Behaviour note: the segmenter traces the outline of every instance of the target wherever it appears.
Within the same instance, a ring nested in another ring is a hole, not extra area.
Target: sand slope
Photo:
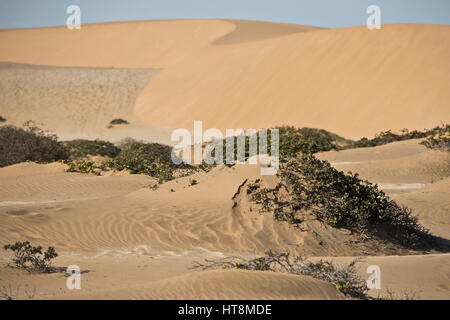
[[[228,43],[252,41],[258,39],[271,38],[286,34],[321,29],[312,27],[270,22],[228,20],[163,20],[84,24],[80,30],[69,30],[66,26],[31,29],[0,30],[0,45],[3,49],[0,55],[0,61],[4,61],[57,66],[109,67],[122,68],[164,68],[169,67],[186,57],[195,56],[206,46],[216,40],[220,43]]]
[[[324,152],[317,155],[318,159],[327,160],[337,169],[345,172],[350,171],[359,174],[362,179],[366,179],[377,184],[396,201],[413,209],[414,214],[418,215],[421,222],[435,234],[450,240],[448,224],[450,208],[450,190],[449,186],[450,180],[450,153],[441,151],[431,150],[419,144],[420,139],[413,139],[370,148],[362,148],[339,151]]]
[[[450,65],[447,58],[450,53],[449,26],[427,25],[385,25],[380,31],[371,31],[364,27],[328,30],[309,27],[258,22],[210,20],[177,20],[173,21],[150,21],[86,25],[77,31],[62,27],[0,31],[0,43],[4,49],[0,54],[0,60],[47,65],[128,68],[164,68],[132,102],[139,117],[150,124],[164,127],[192,129],[194,120],[202,120],[205,128],[216,127],[220,129],[246,127],[258,128],[286,124],[324,128],[350,138],[369,136],[382,130],[417,129],[434,126],[441,121],[450,121],[448,84],[450,80]],[[22,81],[31,92],[26,93],[15,83],[2,84],[4,92],[15,92],[25,99],[10,102],[15,96],[7,95],[10,104],[5,110],[39,97],[44,100],[50,96],[43,87],[54,88],[51,80],[45,81],[38,91],[35,82],[43,79],[41,75]],[[65,97],[69,109],[76,107],[72,97],[61,94],[58,98],[47,100],[48,105]],[[52,75],[45,73],[49,78],[60,79],[60,73]],[[91,89],[99,90],[88,76]],[[4,74],[1,78],[3,83],[9,75]],[[126,88],[128,80],[121,78]],[[20,72],[15,79],[25,76]],[[113,99],[115,95],[105,91]],[[69,79],[67,85],[73,85]]]
[[[330,162],[334,167],[345,172],[357,172],[362,178],[378,184],[383,189],[391,191],[398,191],[416,189],[450,176],[450,154],[446,152],[431,150],[420,144],[421,139],[413,139],[370,148],[364,148],[325,152],[317,155],[319,159],[326,160]]]
[[[450,93],[447,86],[450,81],[450,27],[433,25],[384,25],[380,31],[371,31],[364,27],[297,33],[276,38],[245,43],[208,46],[192,59],[187,59],[162,73],[147,86],[138,100],[136,108],[139,115],[155,124],[176,127],[192,128],[194,120],[202,120],[205,128],[258,128],[285,124],[323,128],[350,138],[373,134],[382,130],[418,129],[435,126],[440,121],[450,121],[448,104]],[[167,108],[174,112],[166,114]]]
[[[155,126],[137,117],[133,110],[135,101],[142,89],[161,70],[157,69],[132,69],[57,67],[28,65],[11,63],[0,63],[0,114],[7,119],[7,124],[21,126],[26,120],[33,120],[43,129],[55,132],[61,140],[78,138],[93,139],[103,139],[114,141],[127,137],[148,141],[159,141],[170,145],[170,130]],[[129,125],[122,125],[108,128],[110,121],[117,118],[128,120]]]
[[[29,240],[36,244],[55,246],[61,255],[54,263],[59,266],[74,264],[91,271],[83,276],[84,291],[68,291],[65,287],[65,277],[61,275],[31,275],[25,284],[22,271],[0,267],[0,284],[5,285],[9,283],[37,286],[39,298],[122,298],[183,299],[187,298],[280,299],[332,299],[343,298],[327,284],[308,278],[255,272],[211,271],[190,270],[193,261],[239,254],[248,257],[263,254],[267,248],[296,251],[301,247],[300,254],[317,257],[343,255],[351,255],[352,251],[337,237],[333,247],[318,248],[301,232],[258,212],[240,212],[232,209],[232,198],[242,181],[259,177],[258,166],[219,167],[208,173],[201,173],[162,184],[155,192],[143,186],[155,183],[153,178],[137,175],[117,175],[97,177],[90,175],[64,172],[64,164],[41,165],[26,163],[0,169],[1,186],[0,191],[0,243],[8,243],[19,240]],[[379,265],[382,271],[382,291],[373,290],[373,296],[384,295],[390,288],[399,298],[406,289],[418,293],[417,298],[448,298],[449,254],[440,255],[367,257],[358,268],[362,276],[367,276],[364,269],[371,264]],[[448,225],[448,177],[418,190],[406,190],[402,193],[393,195],[394,199],[413,208],[419,219],[435,234],[448,238],[450,229]],[[412,150],[427,152],[413,145],[417,140],[372,148],[376,158],[382,153],[388,159],[399,155],[406,148],[406,158],[415,156]],[[364,149],[345,151],[346,160],[352,160],[350,151],[358,155],[353,158],[361,160]],[[321,236],[336,236],[331,229],[322,231]],[[352,258],[332,257],[334,261],[341,263]],[[199,185],[189,186],[190,177],[199,180]],[[0,258],[5,263],[9,254],[1,253]],[[376,169],[378,162],[374,161],[372,165]],[[123,268],[129,271],[123,276]]]

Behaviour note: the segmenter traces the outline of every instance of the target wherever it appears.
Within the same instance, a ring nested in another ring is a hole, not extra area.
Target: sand
[[[135,102],[141,91],[150,80],[162,70],[158,69],[136,69],[95,68],[39,66],[10,63],[0,63],[0,93],[1,97],[0,108],[2,116],[8,120],[8,124],[20,126],[26,121],[33,120],[41,128],[56,133],[61,140],[69,140],[78,138],[89,139],[103,139],[115,142],[127,137],[145,141],[158,141],[170,145],[170,129],[152,125],[136,116],[133,110]],[[117,125],[109,128],[110,121],[119,118],[124,119],[130,123],[126,125]]]
[[[420,129],[433,127],[441,121],[448,122],[450,118],[448,84],[450,80],[450,64],[448,58],[450,51],[449,26],[419,25],[386,25],[378,32],[373,32],[364,27],[303,32],[260,41],[208,47],[193,59],[187,59],[161,74],[144,89],[136,104],[136,111],[143,117],[161,125],[191,128],[194,120],[202,120],[205,128],[259,128],[285,124],[323,128],[350,138],[373,135],[381,130]],[[177,111],[166,115],[167,108]]]
[[[205,127],[260,127],[285,124],[323,128],[351,138],[373,135],[380,130],[431,127],[449,119],[449,27],[432,25],[385,25],[379,33],[362,28],[328,29],[272,23],[225,20],[178,20],[126,22],[86,25],[79,31],[70,31],[63,27],[0,31],[0,75],[0,114],[8,119],[6,124],[20,125],[24,120],[34,120],[64,139],[84,138],[117,141],[125,137],[168,143],[171,129],[182,127],[192,130],[193,120],[202,119]],[[307,277],[276,273],[235,270],[191,270],[192,261],[236,255],[251,257],[263,254],[268,248],[296,252],[315,259],[326,257],[341,263],[361,254],[346,243],[347,235],[331,228],[312,225],[326,245],[318,245],[318,240],[266,215],[249,211],[244,199],[233,206],[239,186],[247,179],[260,178],[259,166],[239,165],[234,167],[218,166],[209,173],[201,172],[165,183],[155,190],[146,187],[156,182],[149,176],[111,173],[100,176],[65,172],[66,165],[22,163],[0,169],[0,244],[26,240],[45,246],[54,246],[60,255],[53,264],[57,266],[77,265],[87,272],[82,274],[82,290],[67,290],[63,274],[31,274],[6,267],[10,254],[0,252],[0,288],[12,288],[14,298],[62,299],[346,299],[329,283]],[[433,234],[450,239],[449,153],[430,150],[419,144],[420,140],[410,140],[376,147],[318,154],[340,170],[356,172],[378,185],[396,201],[409,207]],[[382,271],[382,290],[372,290],[371,296],[386,295],[389,288],[400,298],[406,290],[414,291],[420,299],[450,299],[449,253],[396,256],[379,247],[374,255],[366,258],[357,268],[363,277],[367,277],[365,268],[371,264],[379,265]],[[131,124],[106,128],[113,118],[125,118]],[[199,183],[191,187],[189,179],[196,179]]]

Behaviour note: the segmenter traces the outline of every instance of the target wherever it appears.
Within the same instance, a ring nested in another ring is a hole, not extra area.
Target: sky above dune
[[[450,24],[450,0],[444,0],[300,0],[162,0],[1,0],[0,5],[0,28],[23,28],[64,25],[69,15],[65,12],[69,5],[78,5],[81,9],[81,23],[88,23],[113,21],[196,18],[247,19],[301,24],[333,28],[365,25],[368,15],[365,11],[369,5],[378,5],[381,10],[381,23],[413,23]]]

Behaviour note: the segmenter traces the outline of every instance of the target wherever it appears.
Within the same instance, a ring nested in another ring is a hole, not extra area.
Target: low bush
[[[137,174],[145,174],[165,180],[171,180],[173,177],[173,170],[177,168],[182,168],[186,166],[184,163],[178,166],[173,163],[171,157],[172,147],[156,143],[132,143],[124,148],[108,165],[113,168],[120,171],[125,169],[130,171],[130,173]]]
[[[450,151],[450,125],[446,124],[448,125],[444,125],[437,130],[434,134],[429,136],[426,140],[422,141],[421,144],[422,144],[427,147],[427,148],[440,150],[445,151]]]
[[[68,150],[69,155],[71,159],[81,158],[85,157],[89,155],[96,156],[96,155],[103,156],[107,156],[113,158],[120,153],[120,149],[110,142],[97,139],[95,140],[76,139],[76,140],[69,141],[65,142],[65,145]]]
[[[110,125],[116,125],[125,124],[129,124],[129,122],[123,119],[119,118],[115,119],[114,119],[110,121]]]
[[[0,123],[6,122],[7,120],[7,119],[0,115]]]
[[[300,256],[291,256],[289,252],[281,253],[275,253],[268,249],[266,255],[251,259],[246,259],[238,257],[230,257],[214,260],[210,260],[206,259],[204,263],[194,261],[193,268],[212,269],[220,268],[223,269],[239,269],[259,271],[283,272],[292,274],[309,276],[329,282],[334,285],[337,290],[348,296],[363,299],[370,299],[367,294],[368,290],[366,281],[359,276],[355,268],[356,260],[347,265],[336,265],[329,261],[325,261],[321,260],[315,263],[307,260]]]
[[[402,141],[412,139],[418,139],[433,136],[444,130],[449,130],[450,126],[449,124],[443,124],[443,125],[435,127],[431,129],[425,129],[421,131],[416,130],[410,131],[407,129],[403,129],[400,134],[394,133],[390,130],[378,133],[373,139],[369,139],[365,137],[352,143],[349,147],[355,148],[366,147],[372,147],[382,145],[389,143],[398,141]]]
[[[8,244],[4,246],[4,249],[13,251],[12,263],[10,266],[24,269],[28,271],[40,272],[47,273],[55,272],[56,268],[52,267],[51,264],[52,260],[58,256],[58,255],[53,247],[48,247],[47,251],[43,252],[41,246],[34,247],[27,241],[23,242],[17,242],[14,244]]]
[[[128,146],[134,143],[144,143],[141,141],[139,141],[133,138],[129,137],[124,137],[126,138],[123,138],[115,144],[120,150],[122,150]]]
[[[335,227],[342,227],[357,232],[363,240],[378,235],[381,231],[386,233],[390,241],[412,248],[420,247],[430,241],[431,237],[426,229],[418,223],[417,219],[408,208],[400,206],[370,182],[359,179],[357,174],[350,173],[346,174],[333,168],[327,161],[322,161],[311,155],[304,155],[300,158],[293,158],[281,163],[279,174],[282,181],[273,189],[260,187],[257,181],[249,185],[253,187],[247,189],[250,195],[250,199],[261,204],[264,211],[272,211],[276,219],[298,224],[297,213],[302,210],[308,210],[321,221]],[[285,195],[280,194],[283,189]]]
[[[296,128],[289,126],[285,126],[281,127],[278,127],[280,140],[280,157],[294,157],[300,154],[313,154],[319,152],[339,149],[350,144],[350,140],[348,140],[335,134],[322,129],[310,128]]]
[[[102,169],[103,168],[94,164],[96,163],[89,161],[75,161],[63,160],[62,163],[66,164],[70,167],[65,171],[68,172],[77,172],[82,173],[93,174],[99,176],[101,175],[100,171],[96,170],[98,169]]]
[[[335,134],[322,129],[310,128],[295,128],[291,126],[281,126],[273,128],[279,130],[279,153],[280,157],[295,157],[301,154],[312,154],[323,151],[336,150],[351,145],[352,141],[339,136]],[[234,147],[233,154],[233,161],[236,159],[246,160],[250,155],[249,145],[250,139],[255,139],[257,146],[256,153],[267,154],[271,155],[272,139],[271,130],[267,130],[267,144],[265,150],[259,150],[260,146],[259,142],[260,136],[259,132],[252,136],[245,136],[245,145],[244,154],[237,154],[242,151],[238,149],[238,137],[232,137],[210,143],[210,147],[214,147],[218,143],[223,143],[223,162],[227,164],[226,147],[227,142],[233,143]],[[210,155],[214,158],[216,154],[213,150]],[[202,168],[207,166],[202,163]]]
[[[41,163],[46,163],[62,159],[66,159],[68,156],[67,150],[62,143],[58,141],[56,135],[49,134],[40,129],[33,123],[33,122],[29,121],[24,124],[24,128],[21,128],[9,125],[0,126],[0,167],[3,167],[22,162],[29,161],[33,161]]]

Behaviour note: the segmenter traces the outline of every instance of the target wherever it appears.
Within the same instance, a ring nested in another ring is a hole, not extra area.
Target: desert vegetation
[[[425,140],[420,143],[424,145],[428,148],[440,150],[445,151],[450,151],[450,125],[449,124],[445,125],[444,125],[437,130],[434,131],[432,135],[428,136]]]
[[[402,141],[412,139],[416,139],[432,137],[438,135],[444,131],[450,130],[450,124],[443,124],[435,127],[431,129],[425,129],[422,131],[415,130],[411,131],[405,128],[398,134],[394,133],[390,130],[382,132],[376,134],[374,138],[370,139],[365,137],[350,144],[347,148],[352,147],[350,148],[372,147],[382,145],[393,142],[398,141]]]
[[[177,166],[172,162],[171,157],[172,148],[169,146],[156,143],[133,143],[128,145],[111,161],[107,162],[107,166],[120,171],[125,169],[134,174],[145,174],[166,180],[171,180],[173,177],[173,171]]]
[[[304,154],[312,154],[325,151],[334,150],[339,150],[349,146],[354,142],[338,135],[322,129],[310,128],[297,128],[290,126],[280,126],[272,129],[279,129],[279,152],[281,157],[295,157]],[[239,159],[246,160],[250,155],[249,143],[252,138],[256,141],[257,147],[256,151],[258,154],[260,146],[259,141],[261,134],[258,132],[252,136],[246,136],[243,138],[245,142],[245,146],[244,150],[238,150],[238,142],[239,136],[227,138],[223,140],[213,141],[209,147],[215,147],[217,143],[223,143],[223,163],[231,163],[234,161],[227,161],[226,144],[234,144],[233,155],[233,159]],[[270,130],[267,130],[267,145],[261,153],[268,151],[268,154],[271,155],[272,138]],[[202,163],[201,168],[205,170],[210,170],[211,164]],[[211,157],[215,158],[215,149],[211,153]],[[266,137],[261,137],[265,141]]]
[[[195,261],[192,268],[211,269],[239,269],[259,271],[285,272],[292,274],[310,276],[314,278],[326,281],[334,285],[337,290],[350,297],[362,299],[369,299],[366,281],[360,277],[355,268],[355,265],[358,259],[354,260],[349,264],[340,266],[329,261],[321,260],[317,262],[312,262],[300,256],[295,255],[291,256],[289,252],[276,253],[268,250],[265,255],[250,259],[233,256],[214,260],[206,259],[203,263]]]
[[[0,126],[0,167],[3,167],[22,162],[29,161],[34,161],[40,163],[46,163],[62,159],[66,159],[68,156],[67,150],[62,142],[58,141],[56,135],[50,134],[37,127],[35,123],[31,121],[27,121],[22,128],[9,125]]]
[[[111,120],[109,124],[109,128],[113,127],[115,125],[121,125],[123,124],[126,125],[130,123],[128,121],[121,118],[117,118],[112,120]]]
[[[86,157],[89,155],[96,156],[96,155],[108,157],[113,158],[120,153],[120,149],[110,142],[97,139],[98,140],[94,140],[77,139],[75,140],[68,141],[64,143],[64,144],[68,150],[69,156],[72,159],[76,159]]]
[[[430,242],[431,238],[427,230],[418,223],[417,219],[408,208],[400,206],[375,185],[367,181],[361,180],[357,174],[350,173],[346,174],[333,168],[327,161],[322,161],[311,155],[306,154],[298,158],[285,159],[281,165],[279,173],[280,181],[275,188],[264,188],[258,180],[248,184],[247,191],[251,200],[261,205],[261,210],[272,212],[275,219],[298,225],[301,221],[300,213],[308,210],[319,220],[333,227],[348,229],[360,235],[363,241],[382,234],[392,241],[401,245],[412,248],[418,248]]]
[[[100,166],[96,165],[93,161],[80,161],[62,160],[61,162],[69,166],[66,170],[66,172],[76,172],[80,173],[93,174],[99,176],[101,175],[100,169],[101,170],[106,168],[102,165]]]
[[[194,168],[185,164],[175,165],[171,159],[172,147],[162,144],[137,142],[132,139],[121,141],[119,147],[108,141],[78,139],[70,141],[61,142],[56,135],[48,133],[37,127],[33,121],[27,121],[22,128],[8,125],[0,127],[0,168],[21,162],[30,161],[41,163],[47,163],[55,161],[59,161],[69,166],[67,172],[89,173],[99,175],[102,170],[127,170],[133,174],[146,174],[164,180],[173,180],[175,170],[184,170],[183,175],[194,170]],[[90,156],[102,156],[103,160],[95,162],[86,158]]]
[[[58,255],[53,247],[49,247],[45,252],[41,246],[32,246],[28,240],[24,242],[17,242],[13,244],[8,244],[4,246],[4,250],[9,250],[13,251],[12,262],[9,266],[26,270],[30,272],[52,273],[58,270],[51,265],[53,259],[57,257]]]
[[[0,123],[6,122],[7,120],[7,119],[0,115]]]

